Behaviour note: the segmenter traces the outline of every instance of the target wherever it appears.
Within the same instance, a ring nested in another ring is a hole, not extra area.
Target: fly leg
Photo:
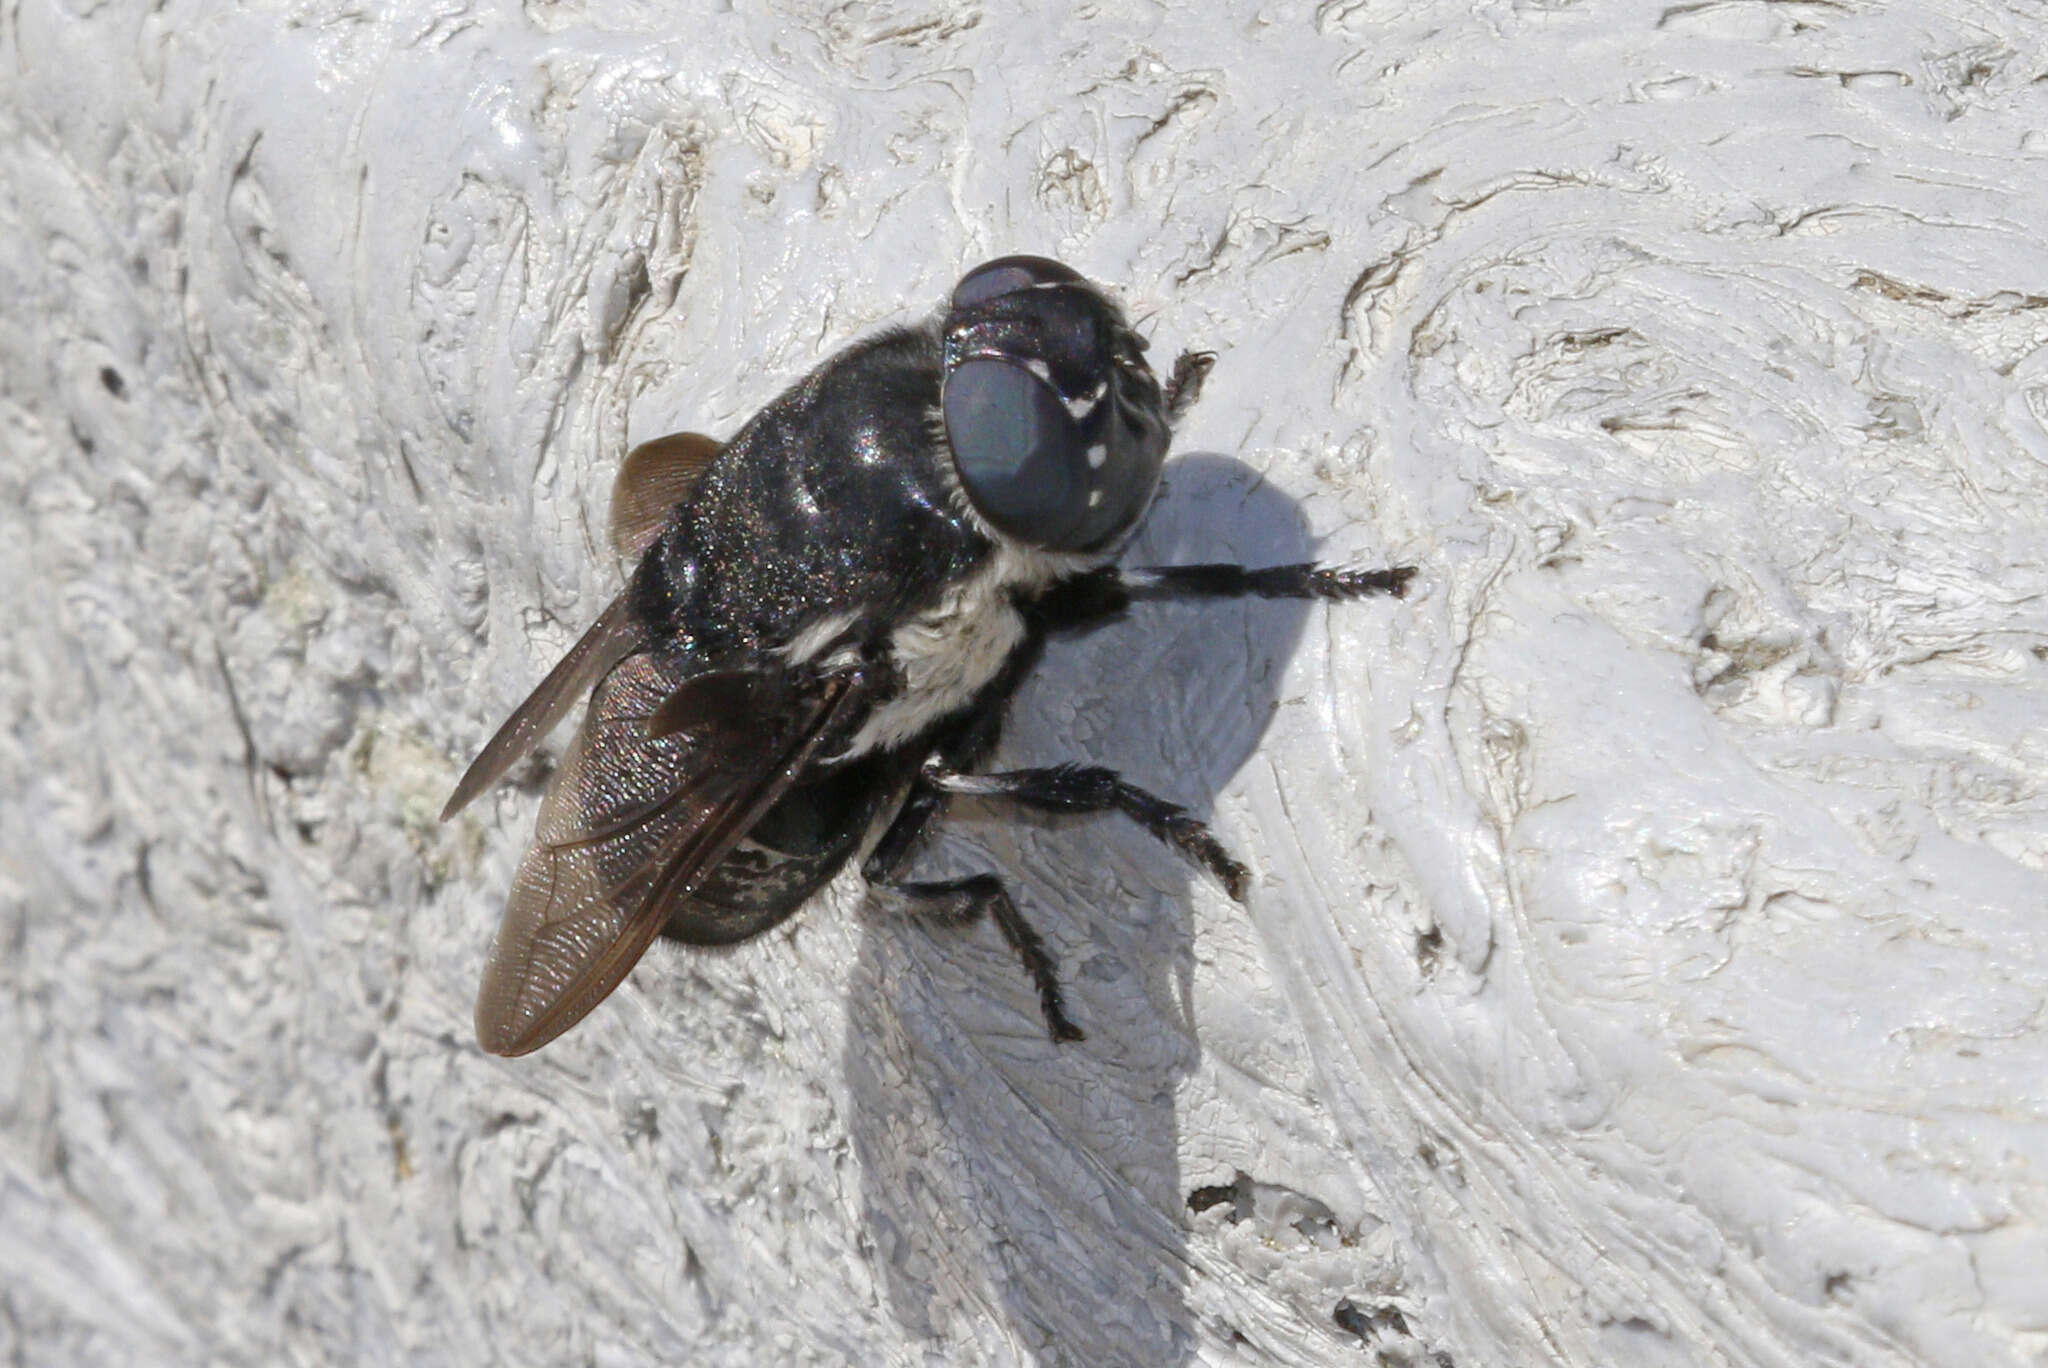
[[[992,918],[1032,979],[1051,1038],[1056,1042],[1081,1041],[1086,1034],[1067,1017],[1055,961],[1038,933],[1023,916],[998,877],[987,873],[949,881],[903,881],[899,877],[919,841],[946,804],[947,790],[929,777],[933,773],[948,773],[936,755],[917,775],[900,811],[862,866],[863,877],[871,884],[905,896],[914,912],[945,926],[968,926],[985,914]],[[973,763],[993,747],[1001,719],[1000,708],[983,711],[943,752],[956,764]]]
[[[1402,596],[1417,571],[1413,565],[1371,569],[1343,569],[1307,563],[1252,568],[1227,562],[1129,569],[1106,567],[1067,579],[1026,608],[1041,632],[1088,630],[1119,618],[1134,602],[1237,598],[1353,600],[1375,594]]]
[[[1090,619],[1116,615],[1133,600],[1208,597],[1236,597],[1352,599],[1371,593],[1402,594],[1416,570],[1411,566],[1368,571],[1338,570],[1307,563],[1254,569],[1232,564],[1200,564],[1176,567],[1156,567],[1127,571],[1105,568],[1068,582],[1045,602],[1047,628],[1089,625]],[[1169,428],[1176,427],[1198,398],[1217,359],[1213,352],[1186,351],[1178,355],[1161,395]],[[1079,622],[1063,623],[1056,619],[1064,589],[1068,607],[1085,609]]]
[[[1037,931],[1026,921],[996,875],[986,873],[955,880],[890,883],[870,877],[872,881],[908,898],[915,913],[947,926],[968,926],[985,914],[990,915],[1033,979],[1050,1036],[1056,1042],[1085,1040],[1085,1032],[1068,1018],[1054,960]]]
[[[1163,390],[1163,399],[1169,428],[1177,426],[1181,418],[1197,399],[1206,379],[1216,362],[1216,354],[1208,352],[1183,352],[1177,358]]]
[[[1203,824],[1180,806],[1134,786],[1107,768],[1066,765],[977,775],[948,767],[936,757],[922,768],[904,807],[862,867],[865,878],[909,897],[918,912],[947,925],[967,925],[984,913],[991,915],[1033,979],[1050,1033],[1055,1041],[1083,1040],[1085,1034],[1066,1016],[1054,960],[994,874],[941,882],[896,882],[892,880],[949,794],[1005,799],[1042,811],[1067,815],[1119,811],[1211,872],[1234,899],[1242,901],[1248,874]]]
[[[1233,899],[1242,902],[1248,877],[1245,867],[1231,857],[1206,826],[1183,807],[1126,782],[1113,769],[1069,764],[988,774],[969,774],[928,763],[920,775],[924,783],[943,793],[1005,799],[1042,811],[1061,814],[1120,812],[1213,874]]]
[[[1123,587],[1132,600],[1155,600],[1228,597],[1351,600],[1374,594],[1403,595],[1417,568],[1412,565],[1369,570],[1339,569],[1308,563],[1252,568],[1226,563],[1137,568],[1120,574]]]

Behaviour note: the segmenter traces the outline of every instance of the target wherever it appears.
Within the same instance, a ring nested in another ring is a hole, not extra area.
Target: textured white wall
[[[976,5],[429,4],[21,3],[0,18],[0,1021],[0,1355],[31,1364],[1197,1363],[2007,1365],[2048,1357],[2048,26],[2036,7],[1955,0],[1447,3]],[[1121,291],[1161,344],[1222,353],[1138,558],[1414,560],[1424,576],[1405,604],[1171,608],[1054,655],[1018,706],[1008,759],[1104,761],[1207,812],[1257,876],[1244,909],[1123,824],[956,821],[929,866],[1006,870],[1064,963],[1087,1044],[1055,1050],[995,933],[937,934],[837,886],[784,933],[725,956],[659,950],[588,1024],[530,1060],[482,1057],[468,1025],[481,959],[534,807],[531,776],[442,829],[431,818],[467,756],[616,586],[597,528],[624,444],[683,425],[723,433],[836,345],[935,306],[962,266],[1013,249],[1054,252]]]

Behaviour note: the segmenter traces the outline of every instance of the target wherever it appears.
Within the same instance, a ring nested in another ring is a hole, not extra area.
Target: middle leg
[[[1069,764],[988,774],[971,774],[930,763],[920,773],[920,783],[942,793],[1003,798],[1043,811],[1067,814],[1121,812],[1211,872],[1235,901],[1243,901],[1248,874],[1244,866],[1230,856],[1206,825],[1182,807],[1126,782],[1115,771],[1101,767]]]
[[[999,707],[986,709],[961,733],[939,749],[915,777],[901,809],[863,863],[862,874],[871,885],[903,895],[914,913],[947,926],[965,926],[988,914],[1031,977],[1050,1036],[1056,1043],[1085,1040],[1085,1032],[1067,1016],[1055,960],[1037,931],[1027,922],[997,875],[986,873],[949,881],[909,881],[899,878],[919,842],[945,806],[948,791],[928,778],[928,771],[976,763],[992,748],[1002,719]]]

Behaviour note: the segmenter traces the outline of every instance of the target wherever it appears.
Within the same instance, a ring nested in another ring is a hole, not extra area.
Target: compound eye
[[[970,308],[1006,294],[1041,285],[1079,283],[1083,278],[1061,263],[1046,258],[1026,255],[1016,255],[996,259],[976,267],[960,280],[952,295],[951,308],[956,311]]]
[[[1086,463],[1076,425],[1051,388],[1021,366],[1001,360],[977,359],[954,366],[945,383],[943,411],[947,435],[966,493],[980,514],[1005,533],[1040,546],[1055,546],[1069,535],[1087,511]]]

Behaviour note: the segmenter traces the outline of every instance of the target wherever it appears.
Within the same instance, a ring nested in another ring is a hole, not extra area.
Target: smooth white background
[[[23,4],[0,23],[0,1153],[0,1351],[23,1363],[1196,1363],[2008,1365],[2048,1356],[2048,256],[2048,26],[2033,7],[1961,1],[1093,4]],[[1422,567],[1407,602],[1162,608],[1054,654],[1017,703],[1006,763],[1106,762],[1207,815],[1256,875],[1243,908],[1119,821],[1007,823],[965,805],[925,867],[1002,870],[1064,964],[1086,1044],[1050,1047],[1023,977],[992,931],[936,933],[842,881],[786,930],[724,956],[657,949],[613,1002],[533,1059],[484,1058],[468,1025],[482,954],[534,811],[533,771],[443,828],[433,816],[467,757],[619,584],[601,535],[612,469],[627,443],[685,426],[721,434],[861,331],[933,309],[964,266],[1010,249],[1054,253],[1119,291],[1156,345],[1221,356],[1135,560],[1316,558]]]

